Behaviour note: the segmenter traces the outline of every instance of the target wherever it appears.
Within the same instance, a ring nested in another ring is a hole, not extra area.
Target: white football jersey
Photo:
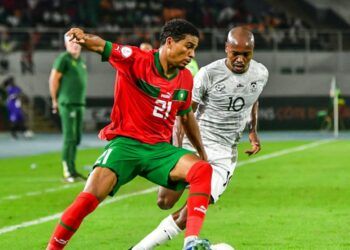
[[[226,58],[216,61],[206,66],[201,68],[194,78],[193,101],[199,103],[196,115],[203,141],[209,140],[230,147],[235,146],[238,142],[244,129],[251,118],[251,111],[254,104],[257,100],[268,80],[268,70],[264,65],[253,60],[251,60],[249,68],[245,73],[241,74],[233,73],[225,64]]]

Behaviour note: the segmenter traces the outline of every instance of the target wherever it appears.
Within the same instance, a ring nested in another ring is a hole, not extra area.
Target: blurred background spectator
[[[26,119],[27,121],[26,115],[23,109],[23,101],[27,100],[22,91],[20,87],[16,85],[14,77],[10,76],[3,82],[3,86],[6,92],[6,104],[9,122],[10,122],[11,134],[14,139],[18,138],[19,133],[23,135],[25,138],[33,138],[33,132],[27,128]]]
[[[5,30],[1,31],[0,32],[0,74],[8,73],[6,72],[8,71],[10,64],[8,58],[8,56],[13,50],[16,44],[15,43],[13,40],[11,40],[9,33]]]

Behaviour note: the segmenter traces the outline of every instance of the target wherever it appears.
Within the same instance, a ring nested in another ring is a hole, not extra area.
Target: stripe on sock
[[[62,222],[62,220],[60,220],[59,224],[66,229],[73,232],[77,232],[75,231],[77,230],[69,226]]]

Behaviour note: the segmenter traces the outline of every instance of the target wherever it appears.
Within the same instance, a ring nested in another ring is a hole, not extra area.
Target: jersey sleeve
[[[109,61],[110,64],[115,68],[119,70],[127,70],[134,61],[135,57],[139,52],[139,49],[136,47],[125,45],[121,45],[107,41],[105,45],[104,50],[102,54],[102,61]]]
[[[55,60],[53,64],[53,69],[56,69],[58,72],[63,73],[65,72],[66,66],[66,58],[64,53],[63,53],[59,55]]]
[[[192,97],[194,102],[200,103],[202,102],[204,97],[207,92],[209,82],[209,78],[207,72],[204,67],[202,68],[201,68],[194,78],[193,97]]]

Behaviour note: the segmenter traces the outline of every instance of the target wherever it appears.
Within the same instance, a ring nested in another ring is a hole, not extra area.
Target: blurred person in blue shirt
[[[8,115],[11,126],[11,134],[13,138],[18,139],[18,132],[23,133],[24,138],[29,138],[33,137],[33,132],[29,130],[26,124],[26,117],[22,107],[22,100],[23,94],[21,88],[15,84],[15,81],[13,77],[9,77],[3,83],[7,94],[6,105],[8,111]]]

